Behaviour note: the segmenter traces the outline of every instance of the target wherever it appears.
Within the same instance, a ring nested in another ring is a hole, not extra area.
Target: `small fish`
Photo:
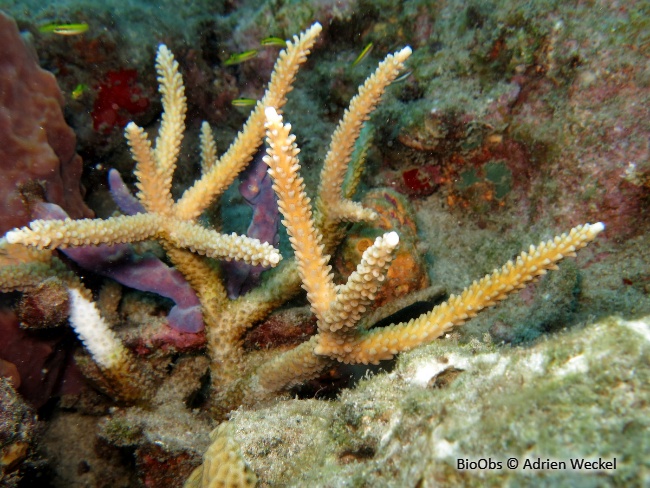
[[[373,43],[371,41],[362,51],[352,64],[353,68],[355,66],[365,59],[370,52],[371,52],[373,47]]]
[[[407,71],[400,76],[394,79],[393,84],[402,82],[412,75],[412,71]]]
[[[39,32],[44,33],[52,33],[60,35],[70,36],[79,35],[89,30],[89,25],[86,23],[62,24],[54,23],[48,23],[38,28]]]
[[[72,90],[71,95],[72,99],[77,100],[79,100],[83,95],[88,88],[88,85],[81,83],[80,83]]]
[[[250,50],[240,53],[231,55],[224,63],[225,66],[235,65],[244,62],[253,58],[258,54],[258,50],[252,49],[254,50]]]
[[[240,98],[236,99],[233,99],[231,103],[233,106],[240,107],[249,107],[253,106],[257,104],[258,100],[249,98]]]
[[[259,42],[263,46],[271,46],[286,47],[287,41],[278,37],[266,37]]]

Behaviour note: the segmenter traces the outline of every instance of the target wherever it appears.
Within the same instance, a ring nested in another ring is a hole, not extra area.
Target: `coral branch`
[[[321,347],[326,336],[339,343],[342,338],[347,338],[348,329],[354,327],[367,310],[367,306],[375,299],[374,295],[381,286],[385,278],[385,274],[392,259],[393,254],[399,243],[399,235],[395,232],[391,232],[379,237],[375,240],[374,244],[364,251],[362,259],[357,268],[348,278],[347,283],[338,288],[336,299],[331,305],[323,324],[319,324],[324,334],[321,339]],[[328,332],[337,334],[326,334]]]
[[[162,43],[158,49],[156,60],[156,69],[158,73],[158,81],[160,85],[160,92],[162,96],[163,114],[154,152],[155,159],[163,188],[171,188],[171,182],[182,140],[185,129],[184,121],[187,108],[183,82],[178,64],[170,50]],[[171,203],[171,195],[167,196]]]
[[[350,363],[376,364],[382,360],[389,359],[399,352],[406,351],[440,337],[453,327],[462,324],[485,308],[490,307],[522,288],[529,282],[544,274],[549,270],[557,269],[557,262],[568,256],[575,256],[575,251],[584,247],[596,237],[604,228],[604,223],[582,225],[574,228],[567,234],[563,234],[536,247],[531,246],[528,252],[523,252],[514,263],[510,261],[501,268],[475,282],[457,296],[453,295],[444,303],[436,307],[430,312],[408,322],[370,331],[352,344],[351,351],[336,355],[337,359]],[[326,352],[318,347],[316,353]]]
[[[119,398],[126,401],[135,401],[146,398],[152,394],[151,382],[152,378],[136,366],[133,356],[124,346],[101,316],[94,303],[85,297],[85,293],[75,288],[69,288],[70,312],[69,322],[102,372],[103,378]]]
[[[338,223],[343,220],[350,221],[371,220],[376,217],[373,211],[364,209],[358,204],[344,199],[342,193],[342,186],[355,143],[359,136],[364,123],[369,118],[369,114],[375,109],[387,86],[397,77],[405,62],[412,52],[410,47],[406,47],[392,55],[388,55],[379,65],[376,70],[359,89],[358,94],[352,99],[332,137],[331,143],[321,172],[320,183],[316,205],[318,227],[323,235],[329,235],[336,230]]]
[[[161,181],[155,161],[154,153],[147,135],[144,130],[131,121],[125,128],[125,135],[133,157],[136,162],[136,166],[134,173],[137,178],[138,198],[148,212],[162,212],[168,215],[171,211],[171,203],[168,199],[165,191],[161,192]]]
[[[70,302],[70,323],[100,368],[109,370],[123,367],[124,363],[129,360],[129,353],[100,315],[94,304],[82,296],[78,289],[71,288],[69,292]]]
[[[327,264],[330,257],[324,254],[324,247],[321,243],[321,237],[314,227],[309,199],[305,193],[303,180],[298,173],[299,165],[297,157],[299,151],[295,143],[295,137],[290,133],[291,125],[282,125],[282,118],[273,107],[266,108],[268,153],[264,160],[269,166],[269,173],[274,179],[273,187],[278,197],[278,205],[285,219],[283,223],[287,229],[296,259],[300,276],[313,312],[321,322],[336,296],[331,269]]]
[[[148,213],[131,216],[123,216],[113,217],[105,220],[95,219],[36,220],[31,222],[29,226],[7,232],[6,239],[11,244],[20,244],[33,246],[39,249],[46,249],[65,248],[71,246],[79,246],[116,243],[135,242],[149,239],[156,235],[162,224],[161,217],[157,214]]]
[[[179,217],[185,219],[194,219],[229,185],[233,182],[237,175],[252,158],[255,152],[260,145],[264,136],[264,107],[269,106],[280,108],[285,104],[287,93],[292,89],[292,85],[299,66],[305,61],[308,54],[322,28],[320,24],[316,23],[299,36],[295,36],[293,42],[287,42],[287,48],[281,52],[275,66],[269,86],[264,97],[251,114],[243,129],[225,154],[192,187],[185,191],[181,199],[177,203],[176,213]]]

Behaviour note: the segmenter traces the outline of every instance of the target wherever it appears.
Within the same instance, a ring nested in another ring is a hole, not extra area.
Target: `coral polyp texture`
[[[290,387],[316,377],[335,362],[375,364],[436,339],[525,286],[592,241],[605,228],[602,223],[579,225],[569,232],[530,249],[430,311],[410,321],[372,329],[361,320],[371,308],[401,239],[397,230],[383,233],[363,253],[361,260],[344,284],[335,284],[329,257],[340,241],[342,223],[376,219],[376,213],[349,199],[358,182],[359,173],[346,177],[356,141],[363,126],[388,86],[398,77],[412,51],[408,47],[387,56],[359,89],[334,133],[324,162],[313,208],[300,173],[299,149],[289,124],[284,122],[281,110],[300,64],[304,62],[322,27],[317,23],[289,42],[279,56],[268,89],[228,151],[215,162],[213,137],[204,125],[201,134],[203,176],[176,201],[171,198],[171,183],[183,136],[186,102],[179,67],[168,48],[160,45],[156,62],[164,111],[158,136],[153,148],[144,130],[131,122],[125,132],[137,166],[135,172],[143,212],[106,219],[62,220],[38,220],[25,227],[6,233],[5,252],[27,245],[38,258],[28,263],[12,265],[11,272],[30,265],[33,272],[13,281],[3,274],[2,290],[26,289],[43,276],[56,276],[61,266],[48,251],[67,247],[132,242],[155,238],[162,244],[170,260],[197,292],[205,321],[212,387],[209,402],[212,417],[222,421],[233,408],[258,405]],[[269,172],[295,256],[280,263],[281,254],[269,244],[242,236],[224,235],[202,225],[197,218],[243,171],[266,136]],[[133,402],[151,400],[154,379],[144,379],[136,361],[99,315],[83,285],[67,273],[64,278],[70,289],[70,321],[110,385],[118,390],[120,399]],[[303,287],[317,323],[317,334],[291,350],[247,355],[242,346],[242,335]],[[247,486],[256,482],[228,436],[228,426],[214,432],[214,444],[205,452],[204,465],[192,474],[186,486]],[[246,261],[252,265],[274,266],[259,286],[243,296],[231,300],[211,259]]]

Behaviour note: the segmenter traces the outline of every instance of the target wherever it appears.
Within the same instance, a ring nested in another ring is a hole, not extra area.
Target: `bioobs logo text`
[[[456,459],[456,468],[459,470],[498,470],[503,469],[503,463],[500,461],[496,461],[491,458],[481,458],[476,460],[462,459]]]

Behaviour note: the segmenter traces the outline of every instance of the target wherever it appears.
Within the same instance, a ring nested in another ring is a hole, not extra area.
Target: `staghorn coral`
[[[168,256],[196,290],[203,306],[206,323],[213,333],[207,335],[216,343],[224,343],[223,330],[231,324],[219,313],[227,302],[225,288],[208,263],[185,249],[212,257],[227,259],[241,259],[253,265],[276,266],[282,257],[271,245],[241,236],[225,235],[205,228],[196,222],[201,213],[234,179],[246,166],[261,143],[264,133],[263,103],[282,106],[299,66],[304,60],[321,28],[318,23],[299,38],[295,38],[280,55],[265,98],[253,112],[243,130],[226,153],[216,162],[207,136],[202,137],[202,149],[204,174],[177,202],[173,202],[170,193],[171,181],[183,134],[186,105],[183,83],[176,62],[166,46],[160,46],[156,66],[158,71],[164,111],[159,136],[153,149],[143,130],[132,123],[126,127],[126,136],[137,164],[138,198],[146,212],[106,219],[58,220],[35,220],[29,228],[17,229],[6,234],[7,245],[18,243],[44,249],[130,242],[156,237],[165,246]],[[2,290],[27,289],[45,276],[56,274],[47,261],[37,267],[34,263],[7,270],[7,280],[2,282]],[[226,346],[221,363],[238,363],[237,359]],[[245,302],[234,302],[239,308],[250,309],[250,298]],[[16,272],[24,278],[17,281]]]
[[[204,327],[198,298],[193,290],[178,271],[168,266],[157,257],[150,255],[139,256],[130,244],[103,245],[82,246],[61,250],[65,255],[81,267],[112,279],[119,283],[134,289],[156,293],[175,302],[167,317],[169,326],[178,331],[188,333],[199,333]],[[39,218],[63,220],[69,216],[57,205],[38,202],[33,206],[32,213]]]
[[[167,247],[186,248],[204,255],[226,259],[242,259],[253,264],[276,265],[280,259],[279,253],[267,244],[263,244],[256,240],[234,235],[227,236],[205,228],[193,222],[216,194],[202,187],[202,179],[175,204],[171,197],[171,176],[174,171],[183,134],[186,105],[184,90],[176,62],[166,46],[161,45],[158,52],[157,63],[164,110],[159,136],[153,149],[143,129],[130,122],[125,131],[134,157],[137,162],[136,174],[138,178],[139,198],[147,212],[134,215],[112,217],[108,219],[56,220],[35,220],[30,223],[30,229],[25,228],[8,232],[6,236],[9,243],[21,243],[43,249],[65,248],[71,246],[107,244],[142,241],[151,238],[159,238]],[[219,173],[211,183],[222,189],[227,185],[221,172],[212,171],[203,176]],[[239,159],[247,162],[250,156],[246,154],[238,154]]]
[[[209,131],[204,130],[202,138],[203,176],[176,202],[172,201],[169,189],[184,127],[185,102],[183,86],[177,64],[164,45],[159,50],[157,61],[164,111],[160,133],[153,151],[142,129],[132,124],[127,125],[126,132],[136,162],[140,202],[147,212],[131,216],[75,221],[36,220],[27,228],[13,230],[7,234],[7,242],[48,249],[135,241],[154,237],[162,242],[171,260],[197,290],[203,306],[210,352],[213,359],[212,380],[218,390],[226,392],[224,398],[217,397],[218,411],[225,413],[242,400],[225,386],[245,376],[247,365],[242,365],[239,344],[241,333],[298,290],[301,282],[292,263],[288,263],[262,287],[242,299],[228,301],[222,284],[206,262],[182,249],[187,248],[209,257],[238,258],[254,264],[275,265],[281,257],[270,245],[242,237],[224,236],[199,225],[195,221],[201,212],[234,178],[246,166],[264,135],[264,106],[280,108],[284,102],[284,95],[289,91],[298,66],[303,61],[321,28],[318,23],[287,45],[281,54],[266,95],[251,115],[243,131],[221,159],[215,163]],[[342,185],[355,142],[363,123],[377,104],[384,90],[397,75],[411,49],[406,49],[388,57],[361,88],[333,137],[331,148],[323,169],[318,220],[321,227],[334,230],[339,222],[373,218],[375,214],[342,197]],[[337,232],[327,232],[326,246],[333,249],[340,238]],[[392,246],[397,244],[396,234],[390,240]]]
[[[239,191],[246,203],[252,207],[253,211],[251,222],[247,230],[246,235],[277,246],[279,242],[278,228],[280,220],[275,193],[272,188],[271,178],[267,173],[267,167],[263,160],[263,154],[261,150],[241,175],[241,182],[239,186]],[[228,295],[231,299],[244,294],[260,282],[260,276],[264,269],[260,266],[253,266],[237,261],[222,263],[227,283]]]
[[[274,186],[296,256],[300,276],[313,312],[317,316],[319,333],[308,342],[264,364],[253,376],[248,387],[254,397],[262,397],[266,394],[314,377],[333,359],[347,363],[376,364],[380,361],[390,359],[400,351],[406,351],[439,337],[455,326],[460,325],[483,309],[494,305],[529,282],[557,267],[556,263],[565,257],[570,256],[593,240],[605,228],[602,223],[581,225],[564,234],[522,253],[514,262],[510,262],[467,288],[458,296],[452,295],[449,300],[411,321],[369,331],[357,327],[360,317],[365,313],[382,281],[387,267],[399,242],[397,232],[389,232],[376,239],[375,243],[364,252],[361,262],[344,285],[335,286],[327,264],[329,256],[323,256],[322,238],[311,217],[312,212],[299,173],[298,150],[288,124],[282,125],[282,119],[273,108],[267,108],[267,135],[269,154],[266,159],[275,182]]]
[[[299,64],[305,59],[321,27],[317,24],[292,41],[280,55],[268,91],[229,150],[215,163],[210,136],[202,132],[203,176],[175,203],[170,196],[170,186],[184,128],[185,100],[178,66],[164,45],[158,50],[157,65],[165,113],[154,150],[142,129],[130,123],[125,130],[137,165],[139,200],[147,212],[103,220],[35,221],[28,227],[8,232],[7,242],[49,249],[104,243],[120,243],[155,238],[162,242],[170,258],[197,291],[203,307],[211,359],[212,414],[219,419],[239,405],[253,405],[317,375],[334,362],[373,364],[431,341],[517,291],[593,240],[605,228],[602,223],[580,226],[521,255],[426,314],[408,322],[370,330],[360,321],[369,309],[400,240],[398,232],[388,232],[374,240],[345,284],[335,285],[328,257],[340,240],[340,222],[375,218],[375,213],[348,199],[350,192],[346,177],[354,146],[364,122],[376,106],[386,87],[397,77],[411,51],[408,47],[388,56],[362,86],[336,129],[323,167],[315,210],[311,206],[299,173],[298,148],[290,129],[278,112],[290,87]],[[280,256],[271,246],[240,237],[224,236],[197,224],[197,218],[249,162],[264,136],[264,119],[269,150],[266,161],[295,256],[273,272],[260,287],[235,300],[227,300],[225,288],[206,258],[243,259],[254,264],[278,264]],[[311,340],[269,359],[261,355],[246,359],[241,348],[241,334],[296,292],[301,284],[317,320],[318,332]],[[71,288],[71,320],[107,379],[126,384],[136,365],[85,296]],[[188,486],[219,486],[221,473],[234,476],[228,467],[220,469],[214,457],[224,456],[222,445],[235,454],[236,450],[225,437],[226,426],[214,434],[217,445],[207,450],[203,467],[191,477]],[[149,385],[141,384],[132,391],[125,388],[120,398],[133,401],[151,396]],[[237,456],[225,455],[241,473],[240,484],[251,483],[254,477]],[[105,333],[93,332],[78,318],[82,312]]]

